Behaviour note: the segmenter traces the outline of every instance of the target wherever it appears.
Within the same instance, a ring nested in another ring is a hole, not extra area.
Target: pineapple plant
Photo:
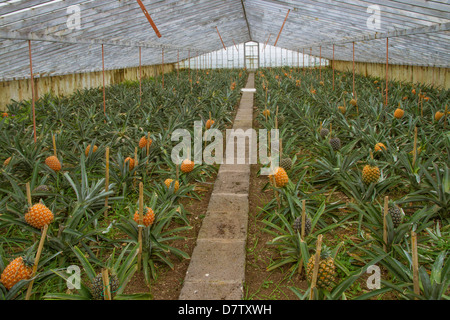
[[[0,282],[4,285],[7,290],[9,290],[17,283],[22,280],[27,280],[31,277],[32,273],[32,267],[33,263],[26,258],[22,257],[17,257],[6,266],[2,273],[0,277]]]
[[[191,172],[194,168],[194,162],[188,159],[185,159],[181,164],[180,168],[182,172],[187,173]]]
[[[135,162],[133,158],[129,157],[125,158],[124,162],[124,166],[127,166],[127,161],[128,163],[130,171],[131,170],[133,170],[135,165]]]
[[[394,204],[390,204],[388,210],[388,214],[392,215],[391,216],[394,227],[396,228],[401,224],[404,214],[403,209],[402,209],[398,206]]]
[[[178,180],[177,179],[174,183],[174,180],[172,179],[166,179],[164,183],[169,190],[172,184],[173,182],[174,184],[174,192],[177,192],[179,188],[180,185]]]
[[[275,187],[281,188],[287,185],[289,181],[289,178],[285,170],[281,167],[277,167],[275,171],[274,175],[269,175],[269,180],[272,185],[273,185],[273,179],[275,179]]]
[[[282,158],[280,162],[280,167],[284,169],[285,171],[289,171],[292,167],[292,160],[290,158],[286,157],[287,158]]]
[[[334,281],[336,273],[334,260],[331,255],[331,251],[324,245],[321,252],[319,262],[319,267],[317,275],[317,280],[316,284],[318,288],[330,288]],[[313,277],[314,265],[315,259],[315,255],[313,255],[308,259],[307,269],[307,273],[308,281],[311,282]]]
[[[153,224],[155,217],[155,215],[152,209],[147,207],[147,211],[143,216],[143,224],[147,227]],[[139,213],[140,212],[136,211],[133,217],[133,220],[137,223],[139,223]]]
[[[362,180],[364,184],[369,185],[372,183],[377,183],[381,175],[380,173],[380,169],[375,165],[373,161],[371,161],[371,162],[363,167],[362,174]]]
[[[94,300],[103,300],[105,294],[105,290],[103,282],[102,273],[98,273],[95,277],[91,282],[91,292]],[[120,285],[119,279],[117,275],[108,270],[109,274],[109,285],[110,291],[112,296],[114,296],[114,293],[119,289]]]
[[[285,120],[285,116],[282,114],[280,114],[277,118],[278,126],[282,126],[284,124]]]
[[[302,219],[301,217],[297,217],[294,222],[293,224],[293,228],[295,232],[299,232],[301,234],[302,223]],[[312,223],[309,217],[306,216],[305,219],[305,236],[307,236],[311,231]]]
[[[25,221],[30,225],[38,229],[40,229],[49,224],[53,221],[54,217],[54,216],[50,209],[47,208],[44,204],[40,203],[38,203],[29,208],[28,212],[25,215]]]
[[[339,138],[335,137],[335,138],[330,139],[330,141],[329,141],[332,148],[332,149],[336,151],[340,149],[341,147],[341,140]]]
[[[85,150],[85,156],[88,157],[91,145],[88,145]],[[96,152],[98,148],[96,145],[94,145],[92,151],[92,153]]]
[[[50,156],[46,158],[45,163],[49,168],[56,172],[59,172],[61,169],[61,164],[57,157],[55,156]]]

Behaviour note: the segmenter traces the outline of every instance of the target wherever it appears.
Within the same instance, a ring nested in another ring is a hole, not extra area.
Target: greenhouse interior
[[[450,2],[446,0],[155,0],[0,0],[0,158],[2,162],[0,185],[0,296],[2,300],[212,300],[268,301],[329,300],[450,300],[450,75]],[[192,314],[209,310],[185,306],[171,313]],[[268,305],[252,312],[277,312]],[[227,304],[221,314],[234,313]]]

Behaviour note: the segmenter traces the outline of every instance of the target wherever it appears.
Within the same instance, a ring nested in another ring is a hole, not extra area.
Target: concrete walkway
[[[243,298],[243,285],[245,277],[247,226],[248,226],[250,165],[247,157],[244,164],[221,164],[205,217],[202,224],[186,275],[179,299],[184,300],[239,300]],[[253,93],[243,92],[234,122],[233,129],[247,129],[252,128],[253,107]],[[254,74],[250,72],[246,88],[254,88]],[[235,154],[235,159],[241,158],[245,155]],[[246,140],[246,150],[248,150],[248,144]]]

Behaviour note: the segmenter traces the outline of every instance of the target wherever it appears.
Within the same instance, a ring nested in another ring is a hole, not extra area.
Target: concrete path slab
[[[213,189],[206,214],[199,232],[196,245],[194,249],[179,298],[181,300],[239,300],[243,298],[243,286],[245,278],[246,244],[248,226],[250,165],[248,159],[248,139],[246,139],[246,153],[238,154],[235,145],[234,164],[226,163],[221,165]],[[233,128],[246,130],[252,128],[253,115],[253,97],[254,93],[244,92],[241,97],[240,104],[234,121]],[[247,81],[246,88],[254,88],[254,73],[250,73]]]

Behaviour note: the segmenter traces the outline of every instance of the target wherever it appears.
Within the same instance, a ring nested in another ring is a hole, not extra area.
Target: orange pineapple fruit
[[[214,120],[210,119],[208,119],[206,123],[206,129],[210,129],[211,127],[215,122]]]
[[[3,271],[0,278],[0,282],[4,285],[7,290],[10,290],[17,283],[22,280],[26,280],[30,278],[32,274],[32,270],[31,263],[22,257],[18,257],[9,263]]]
[[[175,180],[171,179],[166,179],[164,183],[169,190],[172,183]],[[179,181],[176,180],[174,183],[174,192],[177,192],[179,188]]]
[[[363,169],[362,172],[362,180],[366,185],[370,185],[372,183],[377,183],[380,177],[380,169],[376,166],[371,164],[367,164]]]
[[[11,157],[8,157],[4,162],[3,166],[5,166],[5,167],[10,163],[11,159]]]
[[[274,175],[269,175],[269,180],[271,184],[273,184],[273,180],[275,177],[275,181],[276,187],[277,187],[281,188],[287,185],[289,181],[289,178],[286,172],[283,168],[279,167],[277,168],[276,169]]]
[[[182,172],[186,173],[191,172],[194,168],[194,162],[188,159],[185,159],[181,164],[180,168]]]
[[[357,100],[353,98],[353,99],[350,100],[350,103],[351,105],[356,107],[357,105]]]
[[[57,157],[55,156],[50,156],[46,158],[45,163],[47,166],[56,172],[59,172],[61,169],[61,164]]]
[[[394,113],[394,117],[398,119],[400,119],[404,116],[404,112],[405,113],[403,109],[399,108],[397,108]]]
[[[25,215],[25,221],[30,225],[38,229],[42,229],[45,225],[49,225],[53,220],[54,216],[50,209],[47,208],[44,204],[40,203],[39,203],[32,206]]]
[[[438,111],[435,113],[435,121],[439,121],[444,115],[444,112]]]
[[[141,137],[141,138],[139,142],[139,148],[141,148],[141,149],[145,147],[146,147],[148,141],[149,144],[149,148],[150,147],[152,143],[152,138],[148,139],[146,138],[148,137],[145,136]]]
[[[382,143],[377,143],[375,146],[374,151],[375,149],[375,152],[381,151],[383,148],[386,152],[387,149],[386,146]]]
[[[133,158],[129,157],[125,158],[124,162],[124,166],[128,165],[127,164],[127,161],[129,165],[129,169],[132,170],[134,168],[135,164],[135,162]]]
[[[265,109],[263,112],[263,114],[265,117],[269,117],[270,115],[270,110],[269,109]]]
[[[143,216],[143,224],[147,227],[153,224],[155,217],[155,215],[152,209],[148,207],[147,206],[147,211]],[[133,220],[137,223],[139,223],[139,213],[137,210],[134,215]]]
[[[85,156],[87,157],[89,154],[90,149],[91,145],[88,145],[85,150]],[[96,152],[98,148],[96,145],[94,145],[92,151],[92,153]]]
[[[343,106],[338,106],[339,111],[343,114],[345,114],[346,110],[347,109]]]

